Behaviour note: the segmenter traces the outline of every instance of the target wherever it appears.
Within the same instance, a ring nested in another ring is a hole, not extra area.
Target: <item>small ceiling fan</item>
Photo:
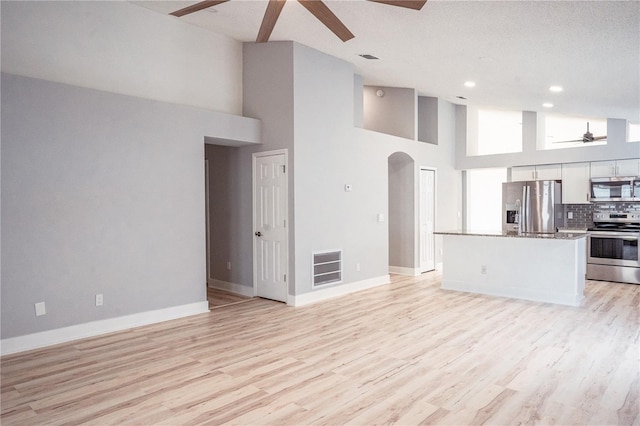
[[[296,0],[303,6],[344,42],[345,42],[355,37],[349,30],[326,5],[322,0]],[[286,0],[269,0],[256,41],[256,43],[260,43],[267,42],[270,36]],[[175,11],[169,14],[174,16],[179,17],[199,11],[228,1],[230,0],[205,0],[179,10]],[[416,10],[420,10],[428,0],[367,0],[373,2],[402,7]]]
[[[587,122],[587,130],[585,134],[584,132],[582,139],[560,141],[552,142],[554,143],[577,143],[575,142],[589,143],[601,140],[605,140],[608,136],[594,136],[589,130],[589,122]]]

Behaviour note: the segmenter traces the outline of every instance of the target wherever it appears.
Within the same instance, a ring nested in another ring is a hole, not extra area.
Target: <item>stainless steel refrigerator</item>
[[[522,233],[555,233],[559,227],[564,226],[564,217],[561,196],[561,183],[557,181],[528,181],[524,182],[513,182],[503,183],[503,232]]]

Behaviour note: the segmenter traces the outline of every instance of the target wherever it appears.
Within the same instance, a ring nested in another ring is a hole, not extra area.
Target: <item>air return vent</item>
[[[339,283],[342,281],[342,250],[332,250],[330,251],[314,252],[312,255],[312,260],[313,268],[312,272],[313,280],[313,287]]]

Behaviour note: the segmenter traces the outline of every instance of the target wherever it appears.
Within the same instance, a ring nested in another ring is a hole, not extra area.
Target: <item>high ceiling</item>
[[[328,6],[356,37],[343,43],[295,0],[286,3],[269,40],[292,40],[352,63],[368,85],[416,88],[420,95],[440,97],[453,103],[594,117],[623,118],[640,122],[640,1],[481,1],[429,0],[420,11],[361,0],[325,0]],[[240,41],[255,42],[266,7],[266,0],[232,0],[218,6],[175,19],[206,28]],[[197,1],[146,1],[133,3],[164,14],[178,10]],[[550,85],[561,85],[564,90],[558,94],[549,91]],[[380,58],[376,60],[363,59],[359,54],[370,54]],[[464,81],[475,81],[475,88],[464,87]],[[553,103],[553,108],[543,108],[545,102]]]

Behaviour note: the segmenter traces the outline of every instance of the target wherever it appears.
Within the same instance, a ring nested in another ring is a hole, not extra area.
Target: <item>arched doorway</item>
[[[415,172],[415,163],[412,157],[403,152],[395,152],[388,157],[388,186],[389,260],[389,272],[404,275],[416,275],[417,244],[415,191],[416,185]]]

